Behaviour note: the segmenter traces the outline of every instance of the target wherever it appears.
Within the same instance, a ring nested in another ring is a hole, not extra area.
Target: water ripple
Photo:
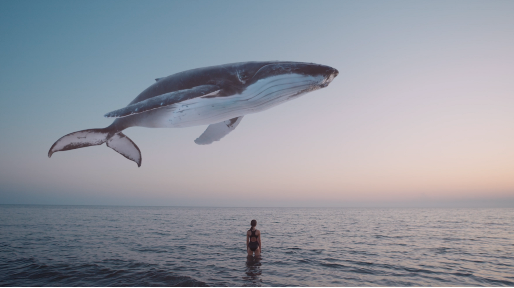
[[[1,205],[0,210],[0,286],[287,286],[514,286],[514,232],[510,225],[514,222],[514,209],[347,209],[325,208],[204,208],[75,206],[17,206]],[[257,219],[263,236],[263,250],[262,259],[247,258],[244,241],[249,222],[253,218]]]

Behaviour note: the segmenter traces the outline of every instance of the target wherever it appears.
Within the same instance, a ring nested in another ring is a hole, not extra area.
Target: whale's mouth
[[[313,63],[297,62],[275,62],[264,65],[257,70],[254,74],[246,83],[251,85],[258,81],[266,80],[264,79],[284,75],[299,75],[316,77],[317,76],[322,76],[326,78],[326,82],[327,86],[338,74],[338,70],[332,67]]]
[[[258,80],[255,84],[251,85],[246,89],[245,94],[247,95],[245,98],[251,101],[253,100],[264,103],[280,101],[306,93],[320,88],[326,81],[323,76],[313,76],[291,73],[293,74],[285,74]]]
[[[335,71],[325,78],[320,85],[320,88],[323,88],[328,86],[338,74],[338,71],[334,69]]]

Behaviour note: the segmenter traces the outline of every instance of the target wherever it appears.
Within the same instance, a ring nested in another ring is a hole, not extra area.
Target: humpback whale
[[[134,126],[153,128],[172,128],[209,125],[205,131],[194,142],[200,145],[206,145],[218,141],[236,128],[246,114],[257,113],[294,99],[304,94],[327,86],[338,74],[337,70],[328,66],[312,63],[276,61],[242,62],[194,69],[155,79],[154,83],[142,92],[125,107],[105,114],[105,117],[116,118],[111,125],[105,128],[81,130],[63,136],[52,145],[48,153],[48,157],[57,152],[104,144],[141,166],[142,159],[140,150],[134,142],[121,132],[125,129]]]

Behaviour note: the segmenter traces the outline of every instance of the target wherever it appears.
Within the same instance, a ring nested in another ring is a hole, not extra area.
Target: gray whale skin
[[[54,152],[76,149],[106,143],[107,146],[141,166],[142,159],[140,150],[134,142],[122,133],[124,129],[134,126],[154,128],[172,128],[202,125],[209,125],[205,131],[195,142],[201,146],[218,141],[237,127],[244,115],[259,112],[296,98],[304,94],[327,86],[338,75],[338,71],[331,67],[313,63],[274,61],[265,62],[242,62],[194,69],[181,72],[165,77],[159,78],[125,107],[105,114],[106,117],[116,118],[112,124],[106,128],[82,130],[65,135],[52,145],[48,153],[49,158]]]

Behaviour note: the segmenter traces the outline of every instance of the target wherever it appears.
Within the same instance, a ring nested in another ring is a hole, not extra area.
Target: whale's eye
[[[248,73],[247,73],[243,71],[238,71],[237,75],[238,75],[239,80],[244,84],[249,78],[249,77]]]

